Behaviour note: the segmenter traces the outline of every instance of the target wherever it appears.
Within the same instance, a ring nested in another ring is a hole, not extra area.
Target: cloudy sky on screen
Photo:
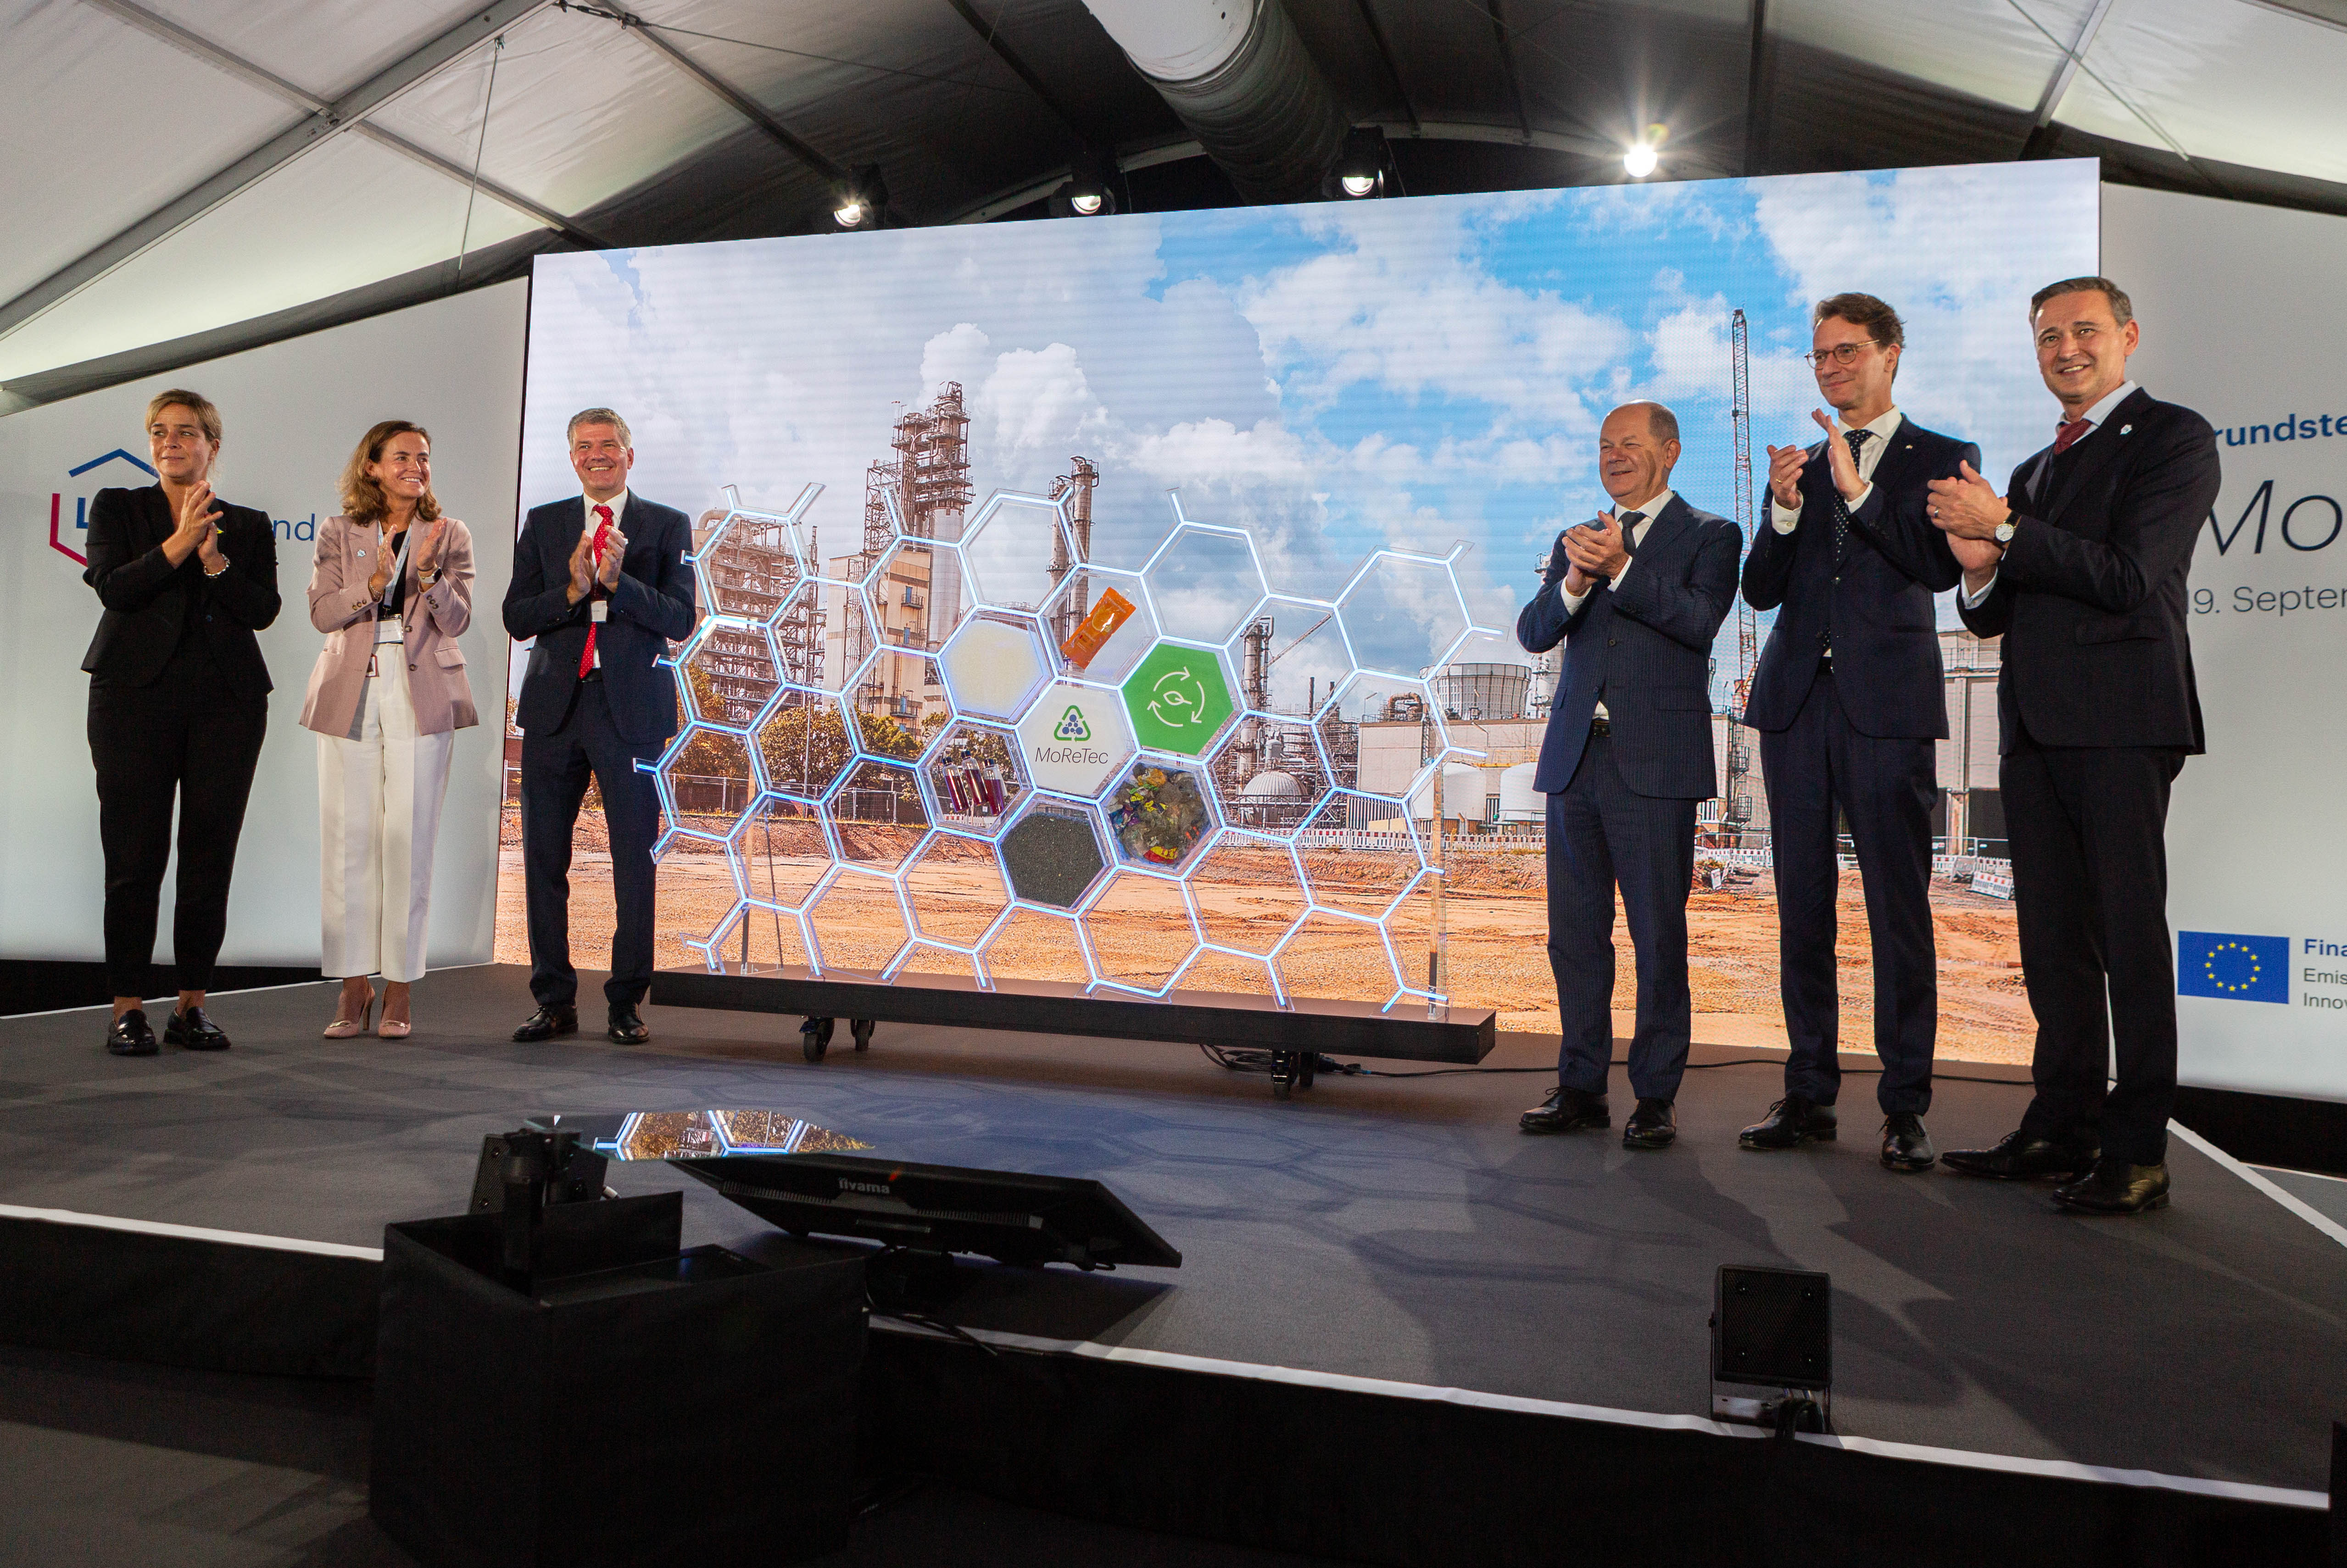
[[[827,487],[814,513],[826,557],[857,547],[866,466],[884,456],[896,415],[955,380],[966,388],[975,490],[1041,491],[1081,453],[1100,466],[1093,559],[1108,566],[1138,566],[1171,526],[1170,488],[1191,518],[1248,528],[1274,590],[1327,597],[1381,544],[1442,554],[1465,540],[1460,579],[1479,623],[1509,628],[1555,532],[1599,509],[1594,434],[1606,409],[1629,397],[1658,397],[1680,415],[1686,444],[1675,487],[1697,507],[1734,510],[1728,316],[1739,305],[1750,321],[1756,471],[1765,473],[1767,442],[1812,441],[1808,306],[1824,293],[1860,289],[1891,300],[1909,326],[1898,401],[1919,424],[1980,442],[1993,478],[2048,440],[2055,407],[2036,376],[2024,317],[2034,287],[2098,269],[2098,206],[2092,162],[2040,162],[920,229],[541,257],[534,286],[523,471],[526,505],[571,493],[561,427],[575,408],[608,403],[632,420],[639,493],[699,513],[730,483],[751,506],[782,507],[809,480]],[[1409,658],[1409,637],[1389,635],[1378,664]],[[1465,656],[1520,658],[1511,641]],[[1426,641],[1447,621],[1429,599]]]

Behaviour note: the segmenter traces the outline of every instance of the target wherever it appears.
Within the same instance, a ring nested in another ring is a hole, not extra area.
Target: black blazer
[[[1802,475],[1801,518],[1791,535],[1778,533],[1767,515],[1760,519],[1742,578],[1744,598],[1758,610],[1778,610],[1753,681],[1743,722],[1766,733],[1790,728],[1816,679],[1829,627],[1833,640],[1836,696],[1857,731],[1874,737],[1944,738],[1949,735],[1933,596],[1955,585],[1963,575],[1944,537],[1928,518],[1929,480],[1957,476],[1961,462],[1980,463],[1979,447],[1901,420],[1874,471],[1872,492],[1855,512],[1845,554],[1835,561],[1834,490],[1822,442],[1812,447]]]
[[[613,718],[622,739],[638,743],[667,739],[679,728],[674,677],[655,661],[667,653],[670,642],[689,638],[696,620],[696,587],[685,558],[692,545],[689,519],[681,512],[630,494],[615,525],[629,539],[620,575],[596,642]],[[561,727],[576,692],[593,600],[568,601],[569,559],[584,528],[584,497],[575,496],[529,511],[516,546],[513,574],[502,605],[505,628],[515,640],[536,639],[518,702],[517,722],[526,733],[548,733]]]
[[[280,610],[273,526],[263,512],[218,500],[220,551],[231,564],[217,579],[205,577],[199,552],[174,568],[159,548],[175,528],[173,513],[159,484],[136,489],[103,488],[93,500],[88,518],[85,581],[95,589],[105,610],[81,665],[97,682],[145,687],[159,676],[191,620],[231,693],[250,709],[264,709],[272,684],[255,634],[272,623]]]
[[[2020,726],[2044,746],[2170,747],[2198,754],[2206,743],[2188,637],[2187,578],[2200,527],[2211,514],[2222,480],[2214,431],[2198,412],[2156,400],[2138,388],[2057,462],[2043,451],[2016,468],[2007,489],[2014,533],[1989,593],[1978,608],[1958,607],[1965,625],[1978,636],[2004,635],[1999,686],[2002,750],[2013,751]],[[2053,465],[2034,499],[2029,483],[2041,463]]]
[[[1569,566],[1561,541],[1554,547],[1542,589],[1520,613],[1516,634],[1526,651],[1543,652],[1563,641],[1566,650],[1534,778],[1536,790],[1563,793],[1578,767],[1600,695],[1608,708],[1616,762],[1630,790],[1649,797],[1702,800],[1717,793],[1707,679],[1713,640],[1734,600],[1739,535],[1732,521],[1697,509],[1676,495],[1641,535],[1642,546],[1616,588],[1596,585],[1575,611],[1566,612],[1562,586]]]

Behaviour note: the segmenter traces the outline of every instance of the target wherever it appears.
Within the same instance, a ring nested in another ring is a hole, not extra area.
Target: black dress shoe
[[[640,1044],[649,1040],[649,1030],[633,1006],[614,1006],[610,1010],[607,1036],[613,1043]]]
[[[167,1023],[163,1037],[166,1041],[190,1050],[211,1051],[229,1050],[231,1044],[230,1037],[206,1016],[200,1007],[190,1007],[174,1012]]]
[[[1884,1121],[1880,1162],[1885,1168],[1901,1173],[1918,1173],[1929,1170],[1936,1162],[1936,1153],[1919,1112],[1891,1112]]]
[[[574,1035],[579,1029],[575,1007],[564,1005],[542,1005],[514,1030],[511,1038],[518,1042],[538,1042],[560,1035]]]
[[[1673,1102],[1666,1099],[1642,1096],[1624,1125],[1623,1143],[1626,1149],[1660,1149],[1667,1146],[1675,1140],[1676,1129]]]
[[[112,1021],[108,1030],[106,1040],[108,1051],[118,1056],[151,1056],[159,1053],[159,1046],[142,1009],[131,1009]]]
[[[1550,1091],[1541,1106],[1524,1112],[1519,1121],[1521,1132],[1541,1134],[1611,1126],[1610,1111],[1604,1094],[1559,1086]]]
[[[1740,1131],[1739,1144],[1745,1149],[1762,1150],[1792,1149],[1809,1142],[1836,1140],[1838,1121],[1832,1107],[1819,1106],[1802,1096],[1789,1095],[1772,1105],[1769,1114],[1760,1122]]]
[[[2104,1214],[2131,1214],[2168,1205],[2170,1181],[2165,1163],[2137,1164],[2113,1158],[2102,1158],[2086,1175],[2055,1188],[2053,1197],[2059,1205],[2077,1212]]]
[[[2051,1175],[2074,1178],[2091,1171],[2099,1158],[2099,1147],[2093,1143],[2080,1143],[2045,1139],[2017,1130],[1989,1149],[1948,1151],[1942,1158],[1947,1168],[1966,1174],[1999,1180],[2022,1180]]]

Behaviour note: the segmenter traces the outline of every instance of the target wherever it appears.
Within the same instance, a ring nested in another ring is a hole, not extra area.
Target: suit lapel
[[[144,493],[148,499],[141,515],[149,537],[143,541],[145,547],[150,548],[160,545],[175,529],[176,525],[167,494],[159,484],[147,487]]]
[[[2068,468],[2052,499],[2037,515],[2048,522],[2058,522],[2062,513],[2087,482],[2097,477],[2118,458],[2131,438],[2132,423],[2143,414],[2138,400],[2147,401],[2147,395],[2138,388],[2078,445],[2078,460]]]
[[[1647,527],[1639,546],[1635,559],[1643,562],[1674,548],[1689,525],[1691,509],[1680,496],[1674,495],[1671,500]]]

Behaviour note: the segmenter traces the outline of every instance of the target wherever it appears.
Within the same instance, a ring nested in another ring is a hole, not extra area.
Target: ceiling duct
[[[1250,202],[1284,202],[1318,199],[1323,178],[1341,150],[1349,122],[1279,0],[1084,0],[1085,5],[1163,98],[1241,194]]]

